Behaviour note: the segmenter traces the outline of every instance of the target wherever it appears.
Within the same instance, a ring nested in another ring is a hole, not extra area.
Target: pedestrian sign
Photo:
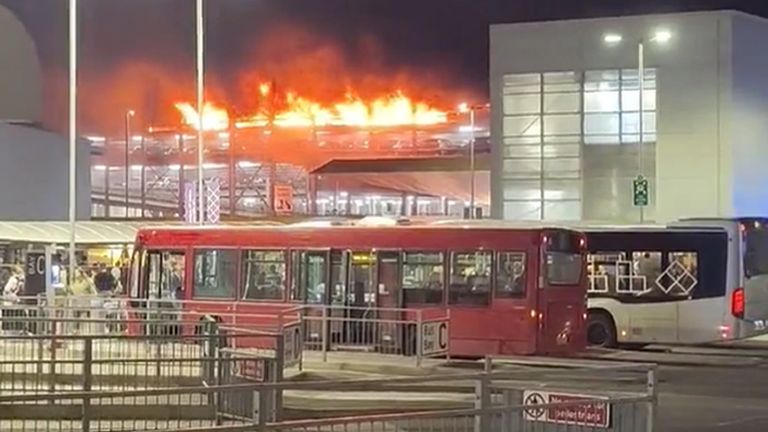
[[[639,207],[643,207],[648,206],[649,202],[649,184],[647,179],[643,176],[639,176],[633,180],[633,202],[634,206]]]

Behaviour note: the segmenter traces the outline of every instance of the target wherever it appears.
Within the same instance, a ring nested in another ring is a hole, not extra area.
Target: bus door
[[[331,279],[328,296],[330,309],[328,314],[331,320],[329,327],[331,334],[331,342],[338,344],[362,343],[365,332],[362,323],[364,319],[373,319],[377,302],[376,252],[342,251],[334,250],[331,254]]]
[[[179,250],[149,250],[144,253],[141,261],[142,265],[141,283],[139,289],[138,307],[144,310],[140,317],[156,323],[145,326],[145,333],[155,334],[178,330],[165,325],[161,326],[157,325],[157,321],[177,320],[180,316],[180,305],[178,301],[184,299],[186,274],[188,270],[186,264],[186,252]]]
[[[403,323],[405,314],[401,307],[400,283],[401,279],[399,261],[400,251],[378,251],[377,256],[377,316],[379,320],[376,331],[377,343],[384,352],[391,353],[401,352],[402,346]]]
[[[583,350],[586,344],[585,325],[587,287],[585,265],[585,242],[581,234],[563,230],[547,230],[542,235],[542,241],[539,286],[537,293],[536,311],[538,316],[537,354],[566,354]]]

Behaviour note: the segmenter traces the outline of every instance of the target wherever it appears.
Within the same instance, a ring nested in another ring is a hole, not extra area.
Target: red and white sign
[[[601,428],[606,428],[610,427],[611,411],[611,405],[607,402],[606,398],[586,395],[537,391],[524,391],[522,404],[526,406],[524,415],[526,420],[531,421],[554,423]],[[538,408],[537,405],[568,403],[585,401],[581,404],[558,407]]]
[[[294,210],[293,201],[293,187],[289,185],[275,185],[273,189],[273,202],[274,210],[277,214],[286,215],[292,214]]]

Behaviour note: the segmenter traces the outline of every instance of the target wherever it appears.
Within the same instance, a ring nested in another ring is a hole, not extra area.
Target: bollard
[[[422,310],[417,310],[417,323],[416,332],[417,330],[416,339],[416,363],[417,367],[421,367],[423,352],[423,329]]]
[[[646,426],[646,432],[653,432],[656,419],[658,400],[658,383],[657,366],[652,364],[647,371],[647,382],[646,387],[648,395],[652,398],[648,403]]]
[[[325,305],[322,308],[322,321],[321,325],[322,329],[321,341],[322,347],[322,359],[324,363],[327,362],[328,346],[328,337],[329,333],[328,318],[328,309]]]
[[[92,389],[92,376],[93,348],[93,339],[87,336],[83,341],[84,343],[83,366],[83,383],[82,387],[84,392],[90,392]],[[90,432],[90,403],[91,401],[89,396],[84,396],[82,403],[82,432]]]
[[[475,387],[475,409],[481,412],[475,416],[474,427],[474,432],[485,432],[489,430],[490,422],[489,416],[483,411],[491,407],[490,384],[490,375],[486,372],[481,377],[476,380]]]

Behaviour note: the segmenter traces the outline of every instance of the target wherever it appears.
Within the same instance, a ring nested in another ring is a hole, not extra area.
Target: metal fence
[[[300,382],[244,383],[183,388],[118,391],[91,391],[11,396],[0,396],[2,430],[48,430],[103,431],[158,430],[194,432],[276,431],[500,431],[562,432],[581,431],[652,432],[656,402],[655,367],[609,367],[533,371],[529,368],[489,372],[444,374],[429,377]],[[276,395],[291,392],[319,392],[333,398],[334,393],[378,393],[402,399],[398,412],[377,412],[361,415],[282,421],[273,413],[283,408],[274,404]],[[457,395],[447,409],[408,410],[406,401],[408,392],[449,392]],[[8,406],[21,410],[40,408],[47,414],[54,411],[59,418],[43,420],[7,422]],[[604,377],[613,374],[634,374],[639,390],[611,390]],[[568,374],[583,381],[581,390],[555,388],[547,382],[561,386]],[[539,394],[558,395],[558,400],[531,400],[532,390]],[[125,401],[143,401],[127,406]]]
[[[300,364],[303,350],[322,352],[322,361],[327,361],[328,352],[369,352],[389,355],[411,357],[418,366],[424,358],[447,356],[450,350],[450,312],[443,308],[421,309],[321,305],[294,305],[241,302],[158,299],[146,299],[142,300],[95,296],[60,296],[49,300],[43,297],[18,299],[14,302],[4,302],[1,321],[3,334],[55,334],[62,335],[139,334],[172,336],[199,334],[205,319],[211,319],[220,324],[240,329],[248,329],[283,333],[285,341],[285,361],[288,366]],[[38,318],[46,318],[45,324],[38,322]]]

